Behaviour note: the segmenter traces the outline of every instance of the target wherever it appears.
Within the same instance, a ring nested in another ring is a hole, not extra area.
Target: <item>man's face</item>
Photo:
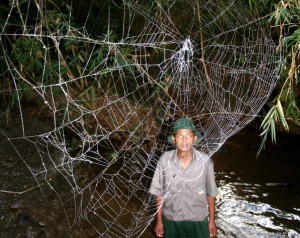
[[[178,129],[174,136],[172,136],[172,139],[176,146],[178,150],[179,150],[183,152],[187,152],[192,149],[193,143],[197,140],[197,136],[194,135],[193,131],[192,131],[188,129]]]

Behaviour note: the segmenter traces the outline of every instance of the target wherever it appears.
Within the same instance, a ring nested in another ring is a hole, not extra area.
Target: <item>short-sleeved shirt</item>
[[[204,153],[197,150],[193,149],[193,159],[186,169],[182,167],[180,162],[177,157],[177,150],[168,151],[163,154],[160,158],[157,165],[150,188],[149,192],[154,195],[163,197],[163,214],[168,220],[179,221],[203,221],[207,216],[208,208],[207,196],[214,197],[218,196],[218,189],[216,185],[214,171],[213,163],[210,157]]]

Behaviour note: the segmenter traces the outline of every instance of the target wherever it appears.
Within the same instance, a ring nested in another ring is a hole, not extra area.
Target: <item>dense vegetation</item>
[[[278,37],[278,47],[283,47],[284,51],[284,55],[282,61],[280,79],[277,86],[274,91],[267,108],[262,112],[263,118],[261,125],[262,144],[258,152],[263,148],[267,138],[267,136],[270,132],[272,142],[276,142],[276,125],[278,126],[277,122],[283,126],[286,131],[289,131],[289,125],[293,124],[300,127],[299,121],[300,91],[299,85],[300,57],[300,2],[296,0],[273,1],[265,0],[249,0],[249,6],[251,10],[255,11],[261,16],[265,15],[268,16],[267,21],[271,23],[271,27],[277,32],[276,37]]]
[[[16,7],[11,9],[11,1],[1,1],[0,6],[0,18],[1,41],[0,70],[1,74],[0,87],[10,89],[15,88],[19,90],[2,90],[8,94],[8,108],[14,107],[20,101],[29,99],[40,105],[44,104],[35,94],[44,93],[48,90],[53,90],[49,95],[64,99],[66,90],[73,96],[80,99],[84,106],[91,109],[97,106],[92,102],[96,94],[101,96],[101,88],[109,88],[113,79],[111,72],[103,72],[96,80],[92,76],[76,80],[86,71],[92,71],[105,57],[109,58],[108,63],[110,67],[129,65],[133,60],[133,49],[128,46],[119,46],[117,50],[122,52],[123,57],[118,57],[118,54],[110,54],[111,50],[107,44],[101,43],[108,39],[112,42],[119,42],[121,35],[123,18],[109,18],[109,14],[114,15],[122,15],[122,8],[117,4],[113,4],[107,0],[99,0],[93,1],[93,8],[90,7],[89,1],[61,1],[57,0],[41,1],[27,1],[16,1]],[[244,0],[252,13],[262,18],[272,27],[274,37],[277,41],[279,47],[283,47],[285,52],[281,67],[281,76],[277,86],[269,102],[262,112],[261,128],[262,132],[262,145],[259,151],[263,148],[269,134],[272,140],[276,143],[276,126],[279,121],[288,132],[291,122],[299,127],[299,107],[300,95],[298,82],[300,47],[300,2],[296,0],[277,1],[273,0]],[[111,88],[113,94],[122,95],[138,87],[138,82],[132,79],[133,75],[129,67],[126,82],[126,91],[117,87]],[[56,105],[51,105],[57,108],[57,116],[61,115],[62,121],[68,109],[69,116],[74,117],[80,112],[75,108],[70,108],[65,104],[65,100],[56,100]],[[72,87],[45,87],[43,92],[26,87],[27,84],[34,86],[42,84],[47,85],[54,85],[60,83],[61,77],[72,82]],[[83,36],[82,30],[86,30],[89,34],[90,38],[85,41],[78,40]],[[143,91],[132,97],[143,97]],[[14,65],[18,70],[12,70],[8,65]],[[97,48],[95,51],[95,43],[92,39],[97,39]],[[10,14],[10,21],[7,25],[6,18]],[[69,9],[72,9],[72,17],[69,16]],[[27,28],[22,26],[37,26],[34,28]],[[54,101],[50,98],[46,98],[46,102]],[[153,85],[152,91],[156,90],[157,85]],[[189,24],[182,21],[177,24]],[[167,1],[160,0],[162,5]],[[58,34],[65,38],[57,38]],[[138,25],[135,30],[140,31]],[[6,37],[2,36],[4,30]],[[119,85],[115,81],[113,85]],[[89,15],[88,19],[83,17]],[[88,61],[88,66],[84,63]]]

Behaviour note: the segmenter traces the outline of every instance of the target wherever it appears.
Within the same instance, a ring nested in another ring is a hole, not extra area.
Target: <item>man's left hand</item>
[[[215,237],[217,233],[217,230],[215,221],[209,221],[209,229],[210,237]]]

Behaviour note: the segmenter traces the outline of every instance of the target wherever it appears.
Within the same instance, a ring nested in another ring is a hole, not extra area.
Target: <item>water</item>
[[[218,199],[219,203],[217,205],[217,221],[219,229],[219,233],[218,237],[291,237],[300,237],[300,227],[299,206],[295,204],[291,207],[290,211],[285,211],[267,202],[262,202],[272,195],[272,191],[266,192],[268,188],[262,184],[235,182],[227,182],[236,176],[233,172],[232,177],[225,174],[218,174],[219,183],[220,185],[220,195]],[[287,195],[287,189],[281,188],[283,194]]]
[[[216,220],[218,227],[218,238],[226,237],[251,238],[255,237],[278,238],[284,237],[293,238],[300,237],[300,189],[299,142],[299,136],[282,136],[280,144],[276,147],[270,145],[267,150],[262,153],[260,157],[256,160],[256,146],[252,146],[258,142],[256,135],[246,129],[243,132],[230,139],[226,144],[222,152],[218,153],[214,156],[217,184],[218,183],[220,191],[217,201],[217,207]]]

